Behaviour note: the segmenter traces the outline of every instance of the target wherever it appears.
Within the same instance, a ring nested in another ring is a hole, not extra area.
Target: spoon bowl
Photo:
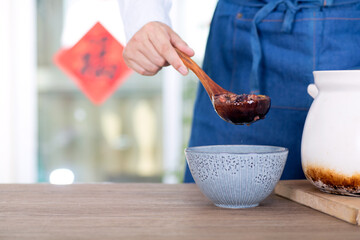
[[[263,95],[243,94],[239,95],[233,94],[221,94],[219,95],[215,95],[212,102],[216,112],[222,119],[226,121],[237,125],[250,124],[258,120],[263,119],[269,110],[270,106],[270,97]]]
[[[264,119],[269,110],[271,103],[270,97],[264,95],[244,94],[238,95],[224,89],[214,82],[192,59],[178,49],[175,48],[179,56],[187,67],[192,70],[199,79],[207,92],[210,98],[214,108],[218,115],[224,120],[230,123],[238,125],[248,124],[248,125],[261,119]]]

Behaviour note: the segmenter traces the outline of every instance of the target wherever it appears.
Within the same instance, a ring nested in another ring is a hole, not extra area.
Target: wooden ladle
[[[187,67],[193,71],[199,79],[207,92],[209,96],[214,108],[217,113],[222,119],[226,121],[237,125],[250,124],[260,119],[264,119],[271,105],[271,101],[269,97],[264,95],[244,94],[238,95],[228,91],[224,89],[214,82],[192,59],[184,53],[177,49],[176,50],[179,56]]]

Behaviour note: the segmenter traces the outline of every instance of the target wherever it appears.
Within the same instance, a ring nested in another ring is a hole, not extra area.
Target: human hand
[[[187,75],[188,70],[179,57],[174,48],[175,47],[191,57],[194,55],[194,51],[169,27],[167,25],[160,22],[150,22],[142,27],[130,40],[124,49],[123,56],[126,64],[131,68],[140,74],[148,76],[154,75],[164,66],[172,65],[173,67],[183,75]]]

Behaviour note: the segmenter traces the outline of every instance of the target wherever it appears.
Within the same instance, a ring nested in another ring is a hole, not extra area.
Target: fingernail
[[[186,67],[182,66],[179,68],[178,67],[178,71],[183,75],[187,75],[188,71]]]

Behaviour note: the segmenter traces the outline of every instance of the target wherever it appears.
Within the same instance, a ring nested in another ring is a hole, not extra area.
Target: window
[[[56,67],[53,62],[53,56],[61,47],[69,47],[78,40],[97,18],[120,41],[124,43],[121,21],[116,0],[51,0],[27,1],[28,7],[20,0],[5,0],[0,11],[2,30],[0,40],[3,55],[0,59],[3,66],[9,66],[0,70],[6,81],[4,90],[0,90],[1,133],[0,142],[7,150],[1,150],[7,160],[0,162],[3,175],[3,182],[16,182],[33,181],[48,182],[50,173],[57,169],[64,168],[69,169],[74,173],[76,182],[164,182],[173,183],[182,181],[185,162],[183,151],[187,144],[189,136],[195,92],[198,81],[196,77],[192,74],[184,78],[170,68],[163,69],[160,74],[152,77],[145,77],[134,73],[103,105],[95,106],[89,101],[68,76]],[[216,1],[200,0],[195,1],[174,0],[172,11],[173,26],[196,51],[196,61],[201,62],[203,56],[209,24]],[[81,18],[75,11],[78,6],[87,6],[87,11],[91,11],[91,6],[97,10],[96,14],[91,14],[83,10]],[[207,6],[200,17],[194,5]],[[65,34],[70,24],[73,34]],[[77,18],[68,19],[75,14]]]

